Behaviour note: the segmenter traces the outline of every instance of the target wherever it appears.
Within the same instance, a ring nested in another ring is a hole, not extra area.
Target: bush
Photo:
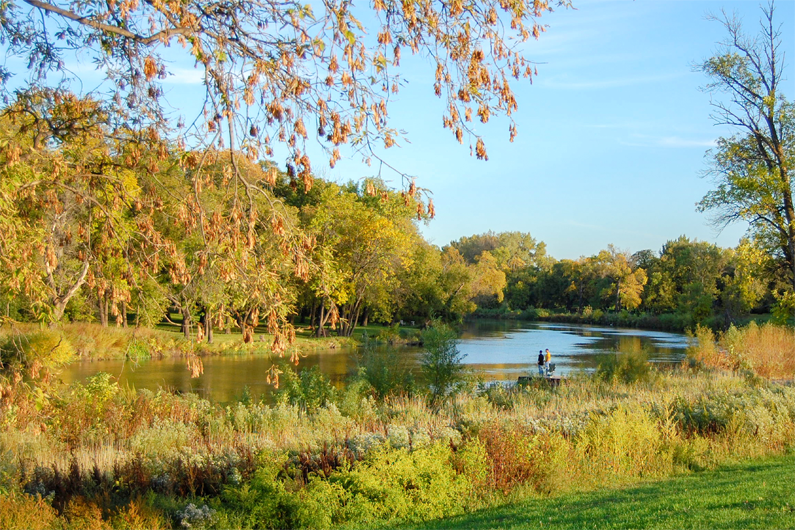
[[[660,475],[670,471],[670,463],[666,455],[661,453],[662,437],[655,420],[643,407],[620,407],[606,415],[594,415],[590,423],[581,433],[578,442],[578,451],[584,454],[582,460],[587,467],[619,476],[641,476]]]
[[[384,328],[380,330],[375,339],[380,342],[384,342],[388,344],[395,344],[399,342],[401,338],[400,331],[400,326],[398,322],[392,325]]]
[[[297,513],[299,508],[298,497],[288,491],[285,485],[284,474],[284,466],[288,460],[285,454],[270,454],[264,456],[251,481],[240,486],[226,488],[222,495],[223,504],[219,508],[224,511],[233,512],[246,528],[274,529],[291,528],[297,528],[301,526],[296,519]]]
[[[326,506],[329,513],[328,518],[334,520],[346,519],[360,524],[369,525],[384,521],[426,521],[462,513],[466,505],[465,501],[471,490],[471,485],[466,476],[457,474],[452,464],[452,452],[449,444],[441,441],[412,451],[382,446],[371,453],[366,461],[357,463],[349,470],[341,471],[329,476],[329,484],[341,488],[346,494],[337,493],[336,498],[347,499],[347,504]]]
[[[303,408],[308,411],[313,411],[329,403],[334,403],[336,399],[337,389],[332,385],[327,377],[320,371],[319,367],[315,366],[309,369],[302,369],[297,373],[288,365],[283,365],[280,386],[276,393],[277,399]]]
[[[535,435],[524,429],[515,427],[507,428],[492,424],[479,431],[477,442],[483,445],[489,466],[488,475],[489,489],[494,489],[506,493],[521,485],[526,485],[539,492],[551,493],[553,477],[559,476],[559,469],[555,469],[561,460],[559,450],[565,447],[565,442],[556,436],[556,443],[550,443],[550,437],[546,435]]]
[[[447,325],[441,324],[427,329],[422,334],[424,349],[420,359],[422,370],[429,388],[432,402],[436,402],[450,395],[463,382],[464,368],[462,361],[464,357],[457,348],[457,333]]]
[[[387,347],[381,347],[369,341],[361,347],[357,359],[359,370],[358,377],[367,381],[372,387],[378,398],[383,398],[389,395],[398,394],[412,394],[415,386],[414,378],[409,364],[404,361],[395,349]]]
[[[23,493],[12,492],[7,494],[0,494],[0,528],[11,530],[40,530],[54,528],[57,517],[57,512],[45,499],[38,495],[33,496]]]

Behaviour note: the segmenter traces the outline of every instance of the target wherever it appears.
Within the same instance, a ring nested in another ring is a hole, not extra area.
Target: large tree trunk
[[[104,295],[98,298],[98,303],[100,322],[102,327],[108,327],[109,322],[108,313],[108,308],[107,297]]]
[[[317,304],[315,300],[313,300],[310,313],[309,324],[310,328],[314,329],[316,320]]]
[[[337,331],[337,335],[341,337],[348,336],[348,329],[350,328],[351,304],[346,304],[342,309],[341,313],[341,317],[339,325],[339,329]]]
[[[70,287],[66,291],[59,295],[57,287],[54,278],[54,271],[50,268],[49,264],[46,264],[46,270],[48,277],[49,283],[54,294],[52,299],[53,313],[53,323],[60,321],[64,314],[67,304],[83,285],[89,268],[89,261],[85,260],[78,276]]]
[[[57,302],[54,307],[53,316],[53,321],[50,323],[52,328],[53,325],[61,320],[64,314],[67,302]],[[8,317],[9,310],[8,303],[7,306],[7,315]]]
[[[323,331],[325,324],[325,304],[321,303],[318,316],[316,329],[315,330],[315,337],[323,337]]]
[[[205,333],[208,344],[213,344],[213,327],[212,312],[211,308],[207,307],[206,306],[205,311],[204,321]]]
[[[361,303],[357,303],[353,320],[352,321],[352,325],[349,332],[348,337],[352,336],[357,326],[361,311]]]
[[[190,339],[191,314],[189,306],[186,304],[180,307],[183,320],[182,321],[181,330],[185,339]]]

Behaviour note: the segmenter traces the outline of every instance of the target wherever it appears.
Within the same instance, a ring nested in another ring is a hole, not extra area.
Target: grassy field
[[[755,528],[776,529],[795,528],[795,453],[786,456],[722,467],[716,470],[696,473],[671,479],[652,482],[631,488],[564,495],[554,498],[534,500],[481,511],[454,518],[414,525],[395,527],[402,529],[466,529],[475,530],[498,529],[512,530],[544,528],[557,529],[627,529],[634,528],[679,529],[701,528],[720,529],[748,529]]]

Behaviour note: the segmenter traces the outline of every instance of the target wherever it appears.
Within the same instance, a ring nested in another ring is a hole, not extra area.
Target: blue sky
[[[526,43],[526,56],[540,63],[534,83],[518,83],[515,87],[520,108],[515,117],[520,132],[514,143],[508,143],[507,121],[493,119],[478,128],[488,145],[489,162],[478,161],[441,126],[443,103],[432,95],[432,70],[420,60],[404,61],[410,82],[391,111],[392,125],[408,131],[410,142],[383,152],[383,156],[432,191],[438,217],[422,230],[428,239],[441,246],[458,237],[489,231],[523,231],[546,243],[549,254],[559,259],[591,255],[611,244],[623,250],[660,249],[665,242],[683,235],[734,247],[747,228],[736,224],[718,233],[694,207],[712,185],[701,176],[707,167],[705,154],[717,137],[731,132],[710,121],[710,95],[700,90],[707,80],[692,65],[711,56],[725,35],[722,25],[707,20],[706,14],[736,11],[750,31],[756,31],[761,13],[758,2],[613,0],[575,0],[576,10],[559,10],[543,19],[549,29],[539,40]],[[779,1],[776,18],[784,25],[784,48],[787,54],[787,96],[792,99],[795,83],[791,61],[795,60],[795,1]],[[341,180],[369,175],[374,171],[353,159],[341,163],[325,176]]]
[[[573,0],[576,9],[559,9],[540,20],[549,27],[539,40],[525,43],[525,55],[540,64],[533,84],[523,80],[513,85],[520,108],[514,116],[520,133],[513,144],[508,142],[508,121],[493,118],[476,129],[486,140],[490,161],[478,161],[441,126],[444,103],[433,95],[433,68],[427,61],[404,52],[400,67],[408,82],[390,108],[391,127],[408,131],[408,142],[377,154],[404,172],[416,176],[418,185],[431,190],[438,217],[421,229],[427,238],[439,247],[461,237],[488,231],[524,231],[547,244],[548,254],[560,259],[591,255],[611,244],[624,251],[659,250],[665,242],[681,235],[734,247],[747,228],[737,224],[718,233],[705,214],[696,213],[695,205],[711,187],[711,182],[701,176],[707,167],[706,153],[717,137],[732,133],[710,121],[710,95],[699,89],[708,80],[692,66],[711,56],[726,33],[719,23],[707,20],[708,13],[737,12],[749,32],[756,32],[761,13],[758,1],[652,0]],[[165,84],[166,98],[189,122],[196,116],[203,96],[200,72],[178,59],[170,66],[171,77]],[[795,33],[795,0],[778,0],[777,19],[783,26],[783,49],[788,52],[785,91],[791,100],[795,91]],[[357,155],[341,160],[333,170],[324,164],[326,155],[319,155],[313,165],[322,177],[344,182],[374,175],[375,168],[363,164]],[[102,75],[87,61],[71,65],[87,91],[102,83]],[[403,185],[398,175],[383,174],[395,188]]]

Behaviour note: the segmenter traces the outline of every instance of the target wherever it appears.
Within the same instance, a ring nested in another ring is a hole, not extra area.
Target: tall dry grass
[[[742,328],[732,327],[725,332],[716,336],[710,329],[698,327],[695,334],[695,343],[688,350],[689,356],[707,366],[738,372],[746,371],[765,378],[790,380],[795,379],[795,329],[789,327],[767,324],[760,326],[753,322]]]

